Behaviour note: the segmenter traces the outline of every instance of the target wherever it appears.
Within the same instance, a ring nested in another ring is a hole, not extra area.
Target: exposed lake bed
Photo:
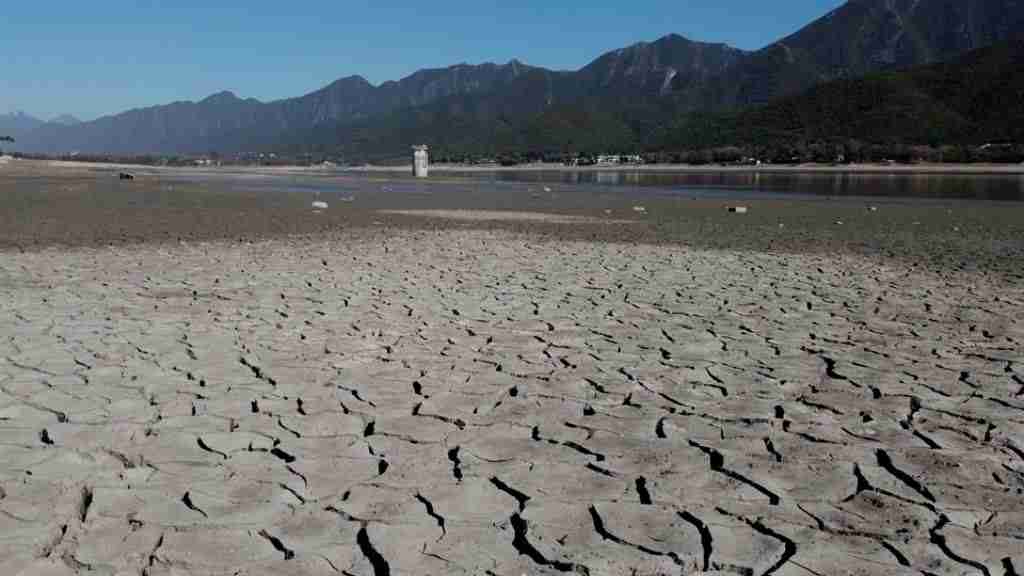
[[[677,190],[508,182],[276,176],[205,178],[139,171],[135,181],[119,182],[106,173],[3,169],[0,184],[5,203],[0,270],[0,572],[199,574],[381,574],[618,574],[771,573],[959,574],[982,566],[993,575],[1021,569],[1024,411],[1024,209],[1020,203],[951,199],[712,195]]]

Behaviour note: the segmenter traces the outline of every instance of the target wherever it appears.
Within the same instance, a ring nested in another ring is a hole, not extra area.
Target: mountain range
[[[577,71],[560,71],[531,66],[514,60],[504,64],[456,65],[445,68],[421,70],[405,78],[375,86],[359,76],[347,76],[305,96],[269,102],[241,98],[228,91],[201,100],[136,109],[84,123],[48,122],[9,130],[0,118],[0,132],[10,131],[23,151],[51,153],[196,153],[276,150],[339,152],[347,156],[405,154],[409,145],[423,142],[442,149],[496,152],[523,142],[523,134],[540,133],[549,146],[573,147],[576,140],[593,143],[629,141],[625,133],[644,136],[694,112],[719,113],[777,101],[827,82],[946,61],[1009,38],[1024,27],[1024,3],[1019,0],[852,0],[789,36],[756,51],[745,51],[722,44],[704,43],[673,35],[608,52]]]
[[[61,126],[74,126],[81,122],[73,116],[65,114],[54,118],[49,121],[42,120],[27,114],[21,110],[6,114],[0,114],[0,135],[17,139],[22,137],[45,125],[49,122]]]

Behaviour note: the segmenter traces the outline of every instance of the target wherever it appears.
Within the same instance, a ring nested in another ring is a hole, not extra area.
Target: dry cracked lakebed
[[[811,575],[894,574],[1014,576],[1024,569],[1024,289],[984,272],[930,271],[860,255],[766,254],[598,242],[544,241],[503,231],[363,230],[331,238],[39,250],[0,257],[0,574],[239,574],[408,575],[661,574]]]

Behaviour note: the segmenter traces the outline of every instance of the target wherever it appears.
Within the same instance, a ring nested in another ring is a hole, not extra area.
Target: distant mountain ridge
[[[48,122],[56,124],[67,126],[72,126],[80,124],[81,120],[74,116],[69,114],[63,114],[53,118]]]
[[[302,147],[305,142],[325,151],[334,142],[357,151],[361,137],[389,143],[396,151],[414,142],[483,141],[497,148],[508,134],[566,107],[575,107],[573,126],[601,110],[621,110],[635,129],[652,129],[678,114],[694,111],[715,111],[765,103],[834,79],[855,77],[878,70],[901,68],[948,60],[974,48],[990,45],[1024,26],[1024,3],[1019,0],[852,0],[791,35],[755,52],[747,52],[722,44],[701,43],[674,35],[608,52],[577,71],[558,71],[530,66],[515,60],[502,64],[459,65],[419,71],[403,79],[374,86],[360,76],[347,76],[305,96],[265,103],[223,91],[198,102],[182,102],[133,110],[72,126],[49,123],[36,126],[18,140],[22,149],[37,152],[170,153],[230,152]]]
[[[22,142],[25,149],[44,152],[174,153],[240,149],[255,142],[264,142],[283,132],[312,128],[321,123],[354,121],[400,108],[421,105],[449,95],[492,90],[533,68],[515,61],[506,64],[458,65],[443,69],[421,70],[399,81],[385,82],[377,88],[360,76],[345,77],[305,96],[264,103],[254,99],[243,99],[228,91],[217,93],[197,102],[183,101],[165,105],[140,108],[74,126],[41,125]]]
[[[0,136],[7,136],[17,139],[26,136],[35,130],[49,123],[65,126],[71,126],[79,124],[80,120],[68,114],[58,116],[52,119],[48,122],[27,114],[21,110],[7,114],[0,114]]]
[[[0,136],[9,136],[17,139],[45,124],[46,122],[19,111],[6,114],[0,114]]]
[[[479,65],[459,64],[445,68],[420,70],[405,78],[374,86],[360,76],[345,77],[305,96],[265,103],[252,99],[243,99],[226,90],[197,102],[182,102],[137,109],[74,126],[43,125],[21,143],[23,149],[40,152],[177,153],[260,149],[302,131],[355,122],[397,111],[430,105],[444,99],[465,96],[523,98],[522,106],[537,113],[547,106],[590,98],[628,98],[639,95],[653,97],[669,94],[680,86],[698,85],[729,68],[744,52],[726,45],[695,42],[674,34],[650,43],[643,42],[605,54],[577,72],[556,71],[527,65],[515,59],[505,64],[484,63]]]

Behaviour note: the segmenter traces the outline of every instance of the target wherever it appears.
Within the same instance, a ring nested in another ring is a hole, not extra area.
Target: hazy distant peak
[[[654,45],[679,44],[710,45],[714,44],[694,40],[682,35],[675,33],[670,33],[651,41],[639,41],[618,50],[623,51],[638,48],[648,47]]]
[[[659,38],[651,42],[641,42],[636,44],[642,46],[654,44],[656,45],[671,44],[701,44],[704,42],[698,42],[677,33],[670,33]]]
[[[42,120],[29,115],[20,110],[5,114],[0,114],[0,136],[11,136],[19,139],[27,133],[44,124]]]
[[[658,52],[700,50],[719,50],[733,54],[743,54],[745,51],[725,43],[696,41],[676,33],[671,33],[652,41],[641,41],[605,54],[604,57],[612,55],[632,57],[639,54],[649,54]]]
[[[350,75],[338,79],[332,82],[323,88],[323,90],[335,90],[346,87],[357,87],[361,88],[372,87],[372,84],[367,79],[360,75]]]
[[[57,116],[50,120],[50,123],[55,124],[66,126],[73,126],[81,123],[81,120],[74,116],[69,114],[63,114],[58,116]]]
[[[220,104],[236,102],[240,100],[236,94],[231,91],[225,90],[211,95],[200,102],[203,104]]]
[[[0,114],[0,116],[6,117],[10,119],[31,120],[40,121],[22,110],[15,110],[11,112],[6,114]]]

